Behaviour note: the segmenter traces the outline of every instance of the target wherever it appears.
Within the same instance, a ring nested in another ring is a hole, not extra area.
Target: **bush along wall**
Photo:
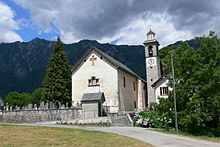
[[[172,125],[172,121],[171,117],[168,117],[170,116],[163,114],[165,115],[160,116],[157,111],[145,110],[147,111],[138,112],[134,113],[133,116],[134,125],[137,126],[153,128],[162,128],[168,130],[170,129]]]

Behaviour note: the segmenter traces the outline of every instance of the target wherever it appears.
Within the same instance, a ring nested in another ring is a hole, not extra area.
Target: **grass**
[[[18,124],[22,124],[19,122],[0,122],[1,123],[7,123]]]
[[[136,139],[131,138],[110,133],[106,133],[97,131],[89,131],[77,129],[59,128],[42,127],[22,126],[0,125],[0,146],[3,147],[9,147],[7,146],[14,147],[12,146],[21,147],[19,146],[26,147],[36,147],[41,146],[45,147],[49,146],[70,147],[68,146],[85,147],[152,147],[152,145],[146,143],[138,140]]]
[[[215,137],[201,136],[196,136],[180,131],[179,130],[177,134],[177,131],[176,133],[174,129],[167,130],[159,129],[150,129],[150,130],[159,132],[169,134],[177,135],[191,138],[193,139],[202,140],[214,142],[220,143],[220,137]]]

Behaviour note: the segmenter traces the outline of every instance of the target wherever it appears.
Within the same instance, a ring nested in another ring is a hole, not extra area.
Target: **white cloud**
[[[59,32],[61,33],[61,36],[60,36],[63,42],[68,44],[69,43],[77,42],[80,40],[76,38],[75,37],[72,32],[68,32],[64,33],[63,31]]]
[[[171,18],[168,16],[164,16],[166,15],[157,13],[159,14],[154,13],[156,14],[151,15],[146,18],[141,16],[137,18],[131,22],[124,28],[119,31],[120,33],[117,34],[112,37],[108,38],[104,38],[99,42],[109,42],[113,40],[119,40],[115,43],[119,45],[124,44],[134,44],[138,45],[143,44],[143,43],[146,39],[146,34],[149,30],[151,26],[151,28],[156,34],[157,39],[160,43],[162,47],[170,44],[171,43],[175,43],[176,41],[183,40],[191,39],[193,38],[193,34],[188,30],[177,30],[170,21]]]
[[[2,2],[0,2],[0,33],[1,34],[0,37],[0,42],[7,42],[22,41],[22,38],[13,30],[18,30],[19,28],[19,21],[14,20],[14,18],[15,14],[11,8],[4,3]]]
[[[161,42],[162,46],[172,43],[178,40],[183,40],[190,39],[197,35],[204,35],[212,28],[216,29],[215,31],[220,32],[219,22],[220,10],[217,6],[219,0],[213,0],[209,3],[205,0],[171,0],[164,2],[164,0],[156,0],[152,1],[142,0],[86,0],[42,0],[13,0],[19,5],[26,9],[30,9],[31,15],[32,23],[45,33],[51,32],[59,34],[64,42],[69,43],[83,39],[90,39],[105,42],[110,42],[119,39],[117,44],[141,44],[145,38],[145,35],[149,29],[148,26],[152,24],[152,29],[156,32],[158,40]]]

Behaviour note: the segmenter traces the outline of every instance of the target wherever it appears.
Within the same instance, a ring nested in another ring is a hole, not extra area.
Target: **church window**
[[[88,80],[88,86],[98,86],[99,84],[99,79],[94,76],[92,78]]]
[[[148,47],[149,57],[152,57],[153,55],[153,47],[151,46]]]
[[[124,76],[123,78],[123,84],[125,88],[126,86],[126,80]]]
[[[133,87],[134,91],[136,90],[136,86],[134,81],[133,83]]]
[[[168,95],[168,87],[160,87],[160,94],[161,96],[165,96]]]
[[[137,105],[135,100],[134,103],[134,108],[137,108]]]

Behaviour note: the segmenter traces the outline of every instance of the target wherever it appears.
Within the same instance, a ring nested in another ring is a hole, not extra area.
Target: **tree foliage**
[[[162,61],[166,64],[165,69],[166,73],[171,71],[170,54],[172,53],[174,56],[174,61],[175,71],[177,100],[178,122],[180,129],[183,131],[197,135],[203,134],[204,135],[211,135],[220,136],[220,125],[219,121],[220,115],[220,53],[220,39],[211,31],[209,36],[197,37],[196,40],[199,46],[198,48],[191,47],[186,43],[182,43],[178,46],[173,46],[166,49],[170,51]],[[162,100],[161,98],[160,104],[156,106],[158,110],[161,114],[166,113],[173,115],[173,95],[172,92],[168,99]],[[172,88],[172,84],[170,81],[170,85]]]
[[[21,108],[22,107],[27,106],[29,104],[35,104],[40,105],[41,100],[42,102],[43,88],[39,88],[37,89],[30,94],[31,93],[24,93],[12,92],[8,93],[6,97],[4,99],[5,104],[6,104],[11,107],[14,108],[17,106]]]
[[[30,102],[30,96],[31,98],[30,94],[26,93],[10,92],[5,98],[5,100],[4,98],[6,104],[10,107],[15,108],[16,106],[20,107],[20,108],[25,106],[29,104]]]
[[[58,37],[57,41],[55,44],[54,48],[53,53],[49,61],[46,74],[43,83],[44,92],[43,97],[43,101],[48,102],[52,102],[56,103],[60,102],[64,104],[67,102],[71,103],[71,71],[68,62],[67,57],[64,50],[62,43],[59,37]]]
[[[30,102],[33,104],[41,105],[40,104],[40,103],[42,100],[44,89],[43,88],[39,88],[35,90],[31,93],[31,98]]]

